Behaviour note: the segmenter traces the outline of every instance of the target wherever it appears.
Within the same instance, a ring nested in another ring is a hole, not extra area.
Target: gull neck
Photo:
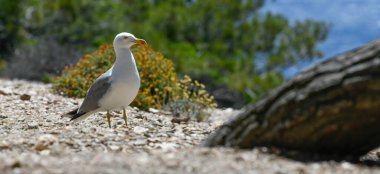
[[[136,74],[138,77],[138,73],[136,65],[135,60],[131,51],[129,48],[121,48],[115,47],[116,59],[116,60],[113,67],[112,74],[118,76],[124,76],[126,73],[127,77],[130,77]]]

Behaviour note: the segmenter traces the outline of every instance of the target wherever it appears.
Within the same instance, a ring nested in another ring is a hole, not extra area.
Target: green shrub
[[[197,81],[192,80],[189,76],[185,75],[183,79],[176,83],[176,87],[177,91],[174,91],[174,95],[171,101],[168,102],[165,106],[165,110],[171,111],[174,115],[179,116],[183,116],[188,117],[194,120],[201,121],[205,120],[209,115],[204,111],[208,108],[214,108],[217,106],[214,100],[214,97],[209,95],[206,91],[205,86]]]
[[[198,105],[202,108],[212,108],[216,107],[213,97],[208,95],[204,89],[204,85],[192,80],[187,76],[182,80],[177,80],[177,75],[175,71],[173,62],[162,55],[148,47],[139,45],[132,48],[141,79],[141,86],[138,95],[131,105],[144,110],[150,108],[154,108],[161,109],[169,103],[173,103],[180,100],[192,102],[192,105]],[[70,65],[65,68],[61,76],[55,78],[53,87],[56,92],[62,95],[72,97],[84,97],[87,89],[88,89],[95,79],[111,67],[115,59],[115,54],[112,45],[102,45],[97,51],[91,54],[84,55],[75,66]],[[170,110],[173,111],[174,107],[170,107]]]
[[[0,75],[2,75],[7,66],[7,64],[5,60],[0,59]]]

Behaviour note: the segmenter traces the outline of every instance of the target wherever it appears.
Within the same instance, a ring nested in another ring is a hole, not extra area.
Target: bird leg
[[[107,110],[107,117],[109,128],[111,128],[110,115],[109,110]]]
[[[125,122],[126,126],[128,126],[126,114],[126,110],[127,109],[123,108],[123,118]]]

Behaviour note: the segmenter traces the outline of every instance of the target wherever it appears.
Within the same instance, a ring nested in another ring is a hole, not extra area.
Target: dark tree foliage
[[[0,0],[0,13],[0,59],[3,59],[10,54],[15,45],[17,40],[19,37],[21,26],[20,28],[20,23],[19,19],[21,14],[20,1],[21,0],[14,0],[10,1],[4,0]]]
[[[92,50],[101,44],[112,40],[115,34],[121,31],[128,31],[146,39],[151,46],[173,60],[178,71],[182,74],[189,74],[202,80],[213,90],[222,85],[244,97],[245,101],[253,101],[261,97],[271,89],[282,83],[284,79],[279,71],[284,67],[300,60],[319,57],[323,54],[315,48],[317,44],[325,39],[328,31],[328,26],[322,22],[308,20],[291,23],[281,15],[259,11],[266,1],[262,0],[210,0],[206,1],[194,0],[157,0],[143,1],[139,0],[111,1],[66,0],[46,1],[28,0],[30,1],[7,1],[3,3],[15,10],[6,15],[6,19],[1,18],[1,24],[13,22],[16,28],[8,30],[4,33],[6,40],[15,40],[19,37],[27,38],[28,43],[36,44],[35,38],[51,37],[60,43],[70,45],[82,51]],[[8,43],[12,46],[19,46],[20,42],[0,42]],[[16,17],[8,18],[9,17],[17,13]],[[14,31],[23,30],[22,34]],[[1,49],[2,53],[7,51]],[[15,32],[17,36],[12,36]]]

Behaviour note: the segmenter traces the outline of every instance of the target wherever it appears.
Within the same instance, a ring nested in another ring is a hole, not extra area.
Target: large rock
[[[306,151],[341,154],[351,154],[356,155],[365,153],[380,145],[380,40],[335,57],[319,64],[303,72],[273,91],[259,102],[247,106],[246,111],[224,124],[204,142],[204,146],[222,146],[246,148],[257,146],[267,145]]]

